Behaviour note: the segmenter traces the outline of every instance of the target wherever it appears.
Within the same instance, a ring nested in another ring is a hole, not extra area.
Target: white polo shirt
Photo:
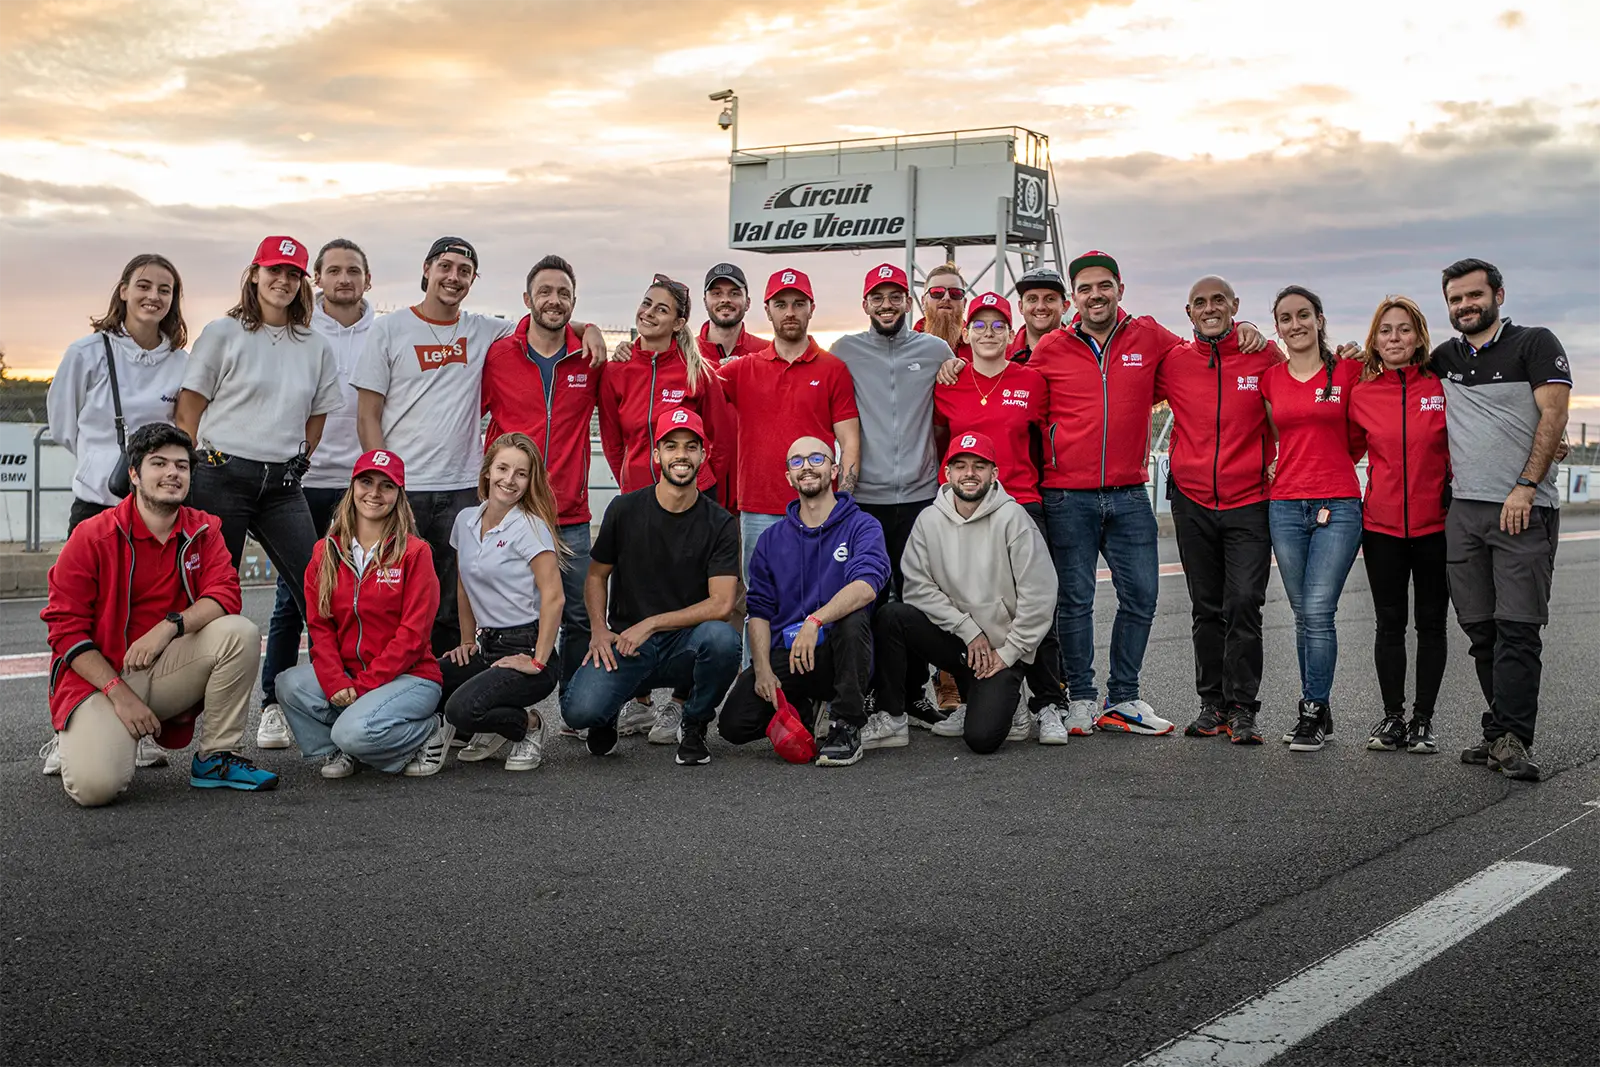
[[[552,534],[542,519],[513,507],[499,524],[479,537],[486,502],[458,514],[449,541],[458,553],[458,571],[478,626],[493,629],[527,626],[540,618],[541,598],[530,563],[540,553],[556,551]]]

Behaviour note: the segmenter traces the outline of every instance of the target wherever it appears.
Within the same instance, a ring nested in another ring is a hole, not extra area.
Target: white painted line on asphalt
[[[1509,859],[1529,849],[1550,837],[1562,832],[1571,826],[1594,814],[1596,810],[1600,810],[1600,800],[1593,800],[1584,803],[1588,810],[1512,852],[1505,858]]]
[[[1259,1067],[1294,1046],[1564,876],[1571,869],[1521,861],[1500,861],[1361,939],[1301,971],[1272,988],[1129,1064],[1133,1067]]]

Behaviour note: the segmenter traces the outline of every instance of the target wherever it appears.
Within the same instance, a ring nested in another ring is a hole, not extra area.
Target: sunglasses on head
[[[808,455],[797,455],[788,457],[787,462],[790,470],[798,470],[804,465],[809,465],[813,467],[819,467],[830,460],[831,456],[819,452],[815,452]]]
[[[941,287],[931,287],[926,290],[926,295],[936,300],[948,298],[957,301],[963,299],[966,289],[959,287]]]

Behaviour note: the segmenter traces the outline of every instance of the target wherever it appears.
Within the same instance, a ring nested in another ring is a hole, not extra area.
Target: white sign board
[[[0,491],[32,490],[36,484],[37,474],[34,463],[34,442],[36,434],[41,427],[35,424],[0,422]]]

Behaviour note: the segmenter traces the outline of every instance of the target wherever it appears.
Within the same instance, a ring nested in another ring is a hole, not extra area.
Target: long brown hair
[[[510,432],[498,436],[486,451],[480,467],[478,494],[480,501],[488,500],[491,471],[496,456],[504,449],[516,449],[528,457],[530,465],[529,478],[523,494],[516,506],[522,511],[543,521],[554,542],[558,562],[564,569],[572,550],[559,535],[558,509],[544,461],[531,437],[519,432]]]
[[[332,597],[338,581],[338,571],[354,540],[358,517],[353,494],[354,480],[334,509],[328,532],[323,544],[323,554],[318,573],[317,611],[320,617],[329,618],[332,614]],[[384,521],[376,562],[384,566],[397,566],[404,557],[408,538],[417,532],[414,514],[404,491],[399,489],[395,508]],[[415,580],[432,580],[432,576],[415,576]]]
[[[237,319],[246,330],[253,332],[263,325],[261,304],[257,285],[260,267],[252,263],[241,276],[241,288],[239,302],[227,312],[228,316]],[[287,309],[287,314],[290,337],[296,340],[309,333],[314,304],[311,279],[301,271],[301,283],[296,298]]]
[[[1277,310],[1282,301],[1291,296],[1300,296],[1309,303],[1318,321],[1317,332],[1317,340],[1319,355],[1325,370],[1325,383],[1320,393],[1320,399],[1327,400],[1333,388],[1333,379],[1338,360],[1327,339],[1327,335],[1323,304],[1319,296],[1307,288],[1298,284],[1286,286],[1278,292],[1273,303],[1273,319],[1276,324]]]
[[[1406,312],[1410,318],[1418,339],[1418,345],[1409,364],[1425,372],[1428,368],[1431,352],[1431,342],[1425,315],[1413,300],[1403,295],[1389,295],[1382,300],[1373,315],[1365,344],[1363,380],[1370,380],[1380,375],[1386,368],[1377,349],[1378,337],[1381,321],[1388,311],[1398,308]]]
[[[173,278],[171,303],[167,312],[158,325],[159,332],[168,342],[172,349],[182,349],[187,347],[187,328],[181,312],[182,283],[178,270],[172,262],[160,254],[147,253],[136,256],[127,263],[116,286],[112,290],[107,311],[103,316],[91,319],[92,329],[96,332],[117,334],[123,332],[127,314],[127,302],[122,295],[122,289],[132,284],[135,274],[144,267],[151,266],[166,270]]]

